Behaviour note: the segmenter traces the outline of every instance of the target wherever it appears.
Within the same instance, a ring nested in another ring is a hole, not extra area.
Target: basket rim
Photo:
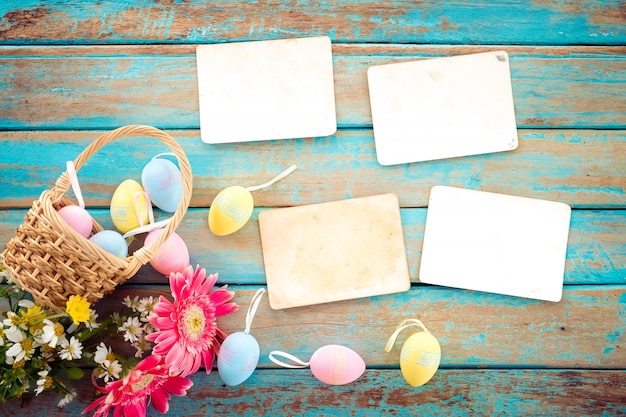
[[[98,271],[102,276],[100,280],[94,282],[96,290],[110,287],[111,282],[118,286],[134,275],[141,266],[149,262],[155,255],[160,247],[171,235],[182,220],[189,206],[192,190],[192,174],[189,161],[181,146],[168,133],[154,127],[145,125],[128,125],[105,133],[89,144],[77,157],[74,162],[75,170],[79,171],[89,158],[105,145],[122,138],[141,136],[158,139],[170,149],[178,161],[183,189],[179,204],[169,221],[151,244],[143,246],[124,258],[120,258],[99,247],[72,228],[61,218],[56,209],[60,205],[76,205],[66,194],[71,185],[67,170],[60,175],[52,187],[43,191],[33,203],[25,218],[34,216],[37,222],[43,221],[46,227],[54,228],[53,235],[58,236],[57,240],[66,239],[69,246],[79,246],[82,254],[88,252],[85,257],[97,263],[105,262],[111,268],[103,267],[111,272]],[[49,277],[49,272],[54,272],[55,276],[61,276],[70,281],[75,279],[68,275],[63,275],[59,269],[50,271],[41,271],[29,261],[29,249],[25,247],[29,242],[19,242],[17,234],[10,241],[10,250],[8,245],[4,248],[3,257],[6,265],[8,253],[14,264],[5,266],[15,275],[20,276],[15,280],[28,290],[27,283],[33,280],[40,272]],[[92,217],[92,233],[103,230],[102,226]],[[98,299],[110,291],[97,294]],[[60,299],[66,297],[54,290]],[[69,263],[66,268],[73,269]],[[99,275],[94,269],[94,275]],[[22,260],[17,258],[22,255]],[[79,278],[74,282],[80,282]]]

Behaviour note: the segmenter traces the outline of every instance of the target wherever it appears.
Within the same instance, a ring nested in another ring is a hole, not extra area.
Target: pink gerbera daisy
[[[238,309],[237,303],[229,303],[235,292],[228,291],[226,285],[212,292],[211,291],[217,280],[217,274],[212,274],[206,277],[206,272],[198,266],[195,271],[189,266],[181,273],[171,273],[169,278],[174,303],[161,296],[153,311],[155,315],[149,320],[158,330],[145,338],[155,343],[153,354],[163,355],[172,375],[186,376],[196,372],[203,362],[208,374],[211,370],[215,356],[226,335],[217,326],[216,317],[232,313]]]
[[[96,387],[105,395],[96,400],[83,411],[83,415],[97,408],[94,417],[106,417],[112,408],[115,417],[145,417],[147,410],[147,405],[150,400],[158,412],[163,414],[168,413],[170,394],[181,396],[186,395],[186,391],[194,384],[188,378],[170,375],[169,370],[159,355],[152,355],[143,360],[122,379],[108,383],[105,387]]]

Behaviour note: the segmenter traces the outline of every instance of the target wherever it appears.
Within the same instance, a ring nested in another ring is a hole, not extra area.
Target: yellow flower
[[[21,316],[23,320],[29,327],[29,333],[34,334],[43,327],[42,321],[45,316],[45,313],[40,305],[36,305],[33,307],[31,307],[24,311],[23,309],[21,312]]]
[[[89,321],[91,313],[90,304],[85,298],[80,296],[72,295],[69,299],[66,304],[66,311],[72,319],[75,325]]]
[[[35,307],[31,307],[26,310],[27,311],[22,311],[22,317],[24,318],[31,324],[37,321],[41,318],[41,316],[45,314],[42,310],[42,307],[38,305],[33,306]]]

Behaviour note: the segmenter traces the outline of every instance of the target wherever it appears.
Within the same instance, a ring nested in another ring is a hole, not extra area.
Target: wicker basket
[[[116,286],[130,278],[153,257],[160,246],[174,231],[187,211],[192,191],[192,175],[188,160],[182,149],[169,134],[150,126],[132,125],[117,129],[102,135],[82,152],[73,163],[78,171],[93,154],[105,145],[120,138],[130,136],[147,136],[155,138],[167,145],[177,158],[183,181],[183,191],[180,203],[164,230],[149,247],[142,247],[126,258],[119,258],[103,250],[68,226],[56,211],[62,207],[73,203],[65,196],[71,185],[67,172],[60,176],[52,189],[44,191],[25,216],[24,221],[17,229],[15,236],[9,241],[3,253],[3,261],[13,280],[31,294],[36,302],[57,310],[63,310],[70,295],[80,295],[85,297],[93,304],[114,290]],[[94,220],[92,235],[104,229]]]

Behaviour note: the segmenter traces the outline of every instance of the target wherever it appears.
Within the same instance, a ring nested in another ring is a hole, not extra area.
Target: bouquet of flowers
[[[0,261],[0,274],[5,276],[5,281],[0,290],[2,317],[0,329],[0,402],[36,396],[47,390],[57,390],[62,396],[59,407],[66,405],[78,395],[69,382],[85,377],[83,368],[92,368],[91,381],[102,395],[83,411],[106,417],[111,410],[115,415],[144,416],[150,403],[161,413],[168,412],[170,395],[185,396],[192,383],[188,377],[204,365],[207,373],[211,371],[215,356],[226,335],[217,327],[216,317],[235,312],[239,308],[232,300],[235,294],[224,286],[212,292],[217,280],[217,274],[206,275],[205,269],[188,267],[181,273],[170,273],[171,300],[165,297],[125,298],[123,309],[102,320],[85,299],[79,296],[70,296],[63,313],[59,313],[33,303],[28,293],[17,287],[3,271]],[[133,346],[136,353],[132,359],[114,352],[106,343],[114,335]]]

